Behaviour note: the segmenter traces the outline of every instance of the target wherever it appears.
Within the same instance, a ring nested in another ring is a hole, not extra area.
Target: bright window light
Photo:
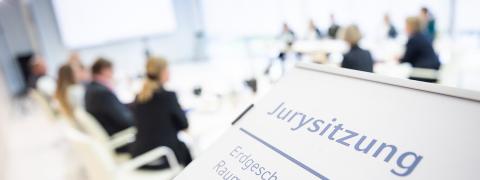
[[[133,38],[140,38],[156,34],[169,33],[174,32],[176,28],[176,24],[172,2],[171,0],[80,0],[52,0],[59,28],[64,44],[69,48],[78,48],[97,45],[119,40]]]

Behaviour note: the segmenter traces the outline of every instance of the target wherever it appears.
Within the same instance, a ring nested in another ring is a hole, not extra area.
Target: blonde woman
[[[192,161],[191,155],[186,145],[177,138],[178,131],[188,129],[188,122],[184,113],[180,106],[175,93],[166,90],[162,87],[169,80],[167,61],[162,58],[152,57],[147,60],[146,69],[146,80],[143,88],[137,97],[134,109],[135,124],[138,131],[136,136],[136,140],[132,147],[132,155],[137,156],[142,154],[159,146],[166,146],[171,148],[174,152],[180,164],[185,166]],[[154,165],[149,165],[142,168],[147,169],[158,169],[167,168],[169,164],[161,163]]]
[[[83,100],[85,92],[84,87],[80,84],[79,84],[73,68],[69,64],[65,64],[60,67],[58,73],[57,81],[57,85],[54,97],[58,103],[58,108],[60,113],[73,120],[74,118],[74,109],[77,108],[83,107]]]
[[[344,39],[350,46],[350,50],[345,55],[344,53],[344,58],[341,64],[342,67],[345,68],[363,71],[368,72],[373,72],[373,60],[371,55],[369,51],[360,48],[358,44],[362,37],[362,36],[359,29],[356,25],[351,25],[347,27],[346,28],[344,34]]]

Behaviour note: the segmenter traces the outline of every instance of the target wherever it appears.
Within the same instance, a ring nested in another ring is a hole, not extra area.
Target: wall
[[[16,54],[31,51],[32,47],[31,47],[27,32],[25,26],[20,9],[20,1],[16,0],[4,0],[0,2],[0,31],[3,31],[7,41],[8,45],[8,49],[12,54]]]
[[[85,63],[89,65],[93,62],[96,57],[103,56],[112,59],[116,65],[117,72],[122,74],[133,75],[137,73],[143,69],[143,64],[145,56],[144,47],[147,46],[154,55],[159,55],[164,56],[172,61],[187,60],[192,58],[195,41],[194,37],[195,29],[193,13],[193,0],[173,0],[177,22],[177,30],[174,34],[159,35],[148,39],[146,44],[140,39],[123,40],[112,44],[108,44],[76,50],[81,54]],[[64,62],[70,51],[63,45],[54,14],[53,8],[50,0],[35,0],[31,2],[31,9],[39,36],[39,41],[41,45],[41,49],[49,64],[49,73],[54,75],[56,69]],[[95,28],[93,27],[85,27],[88,28]]]

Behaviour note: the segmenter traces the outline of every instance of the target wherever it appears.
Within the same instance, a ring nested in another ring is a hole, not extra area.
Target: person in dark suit
[[[391,23],[390,16],[387,14],[385,14],[384,17],[384,23],[387,28],[387,37],[391,39],[395,39],[397,37],[398,33],[395,27],[392,22]]]
[[[266,75],[270,74],[270,71],[273,66],[275,61],[278,59],[280,61],[283,75],[285,72],[285,65],[287,57],[287,56],[292,50],[293,45],[297,39],[297,37],[295,33],[286,22],[284,22],[282,27],[282,31],[278,37],[278,39],[284,42],[286,46],[282,48],[278,54],[277,59],[273,59],[270,62],[264,72]],[[300,53],[296,53],[297,59],[301,59],[301,55]]]
[[[172,149],[180,164],[185,166],[189,164],[192,160],[189,150],[186,145],[177,138],[177,132],[188,129],[188,122],[184,112],[179,104],[176,94],[164,89],[163,85],[169,78],[166,60],[162,58],[150,57],[147,62],[146,67],[146,78],[144,86],[138,95],[133,109],[135,120],[135,125],[137,128],[136,140],[133,145],[131,151],[133,157],[138,156],[155,148],[161,146],[166,146]],[[162,161],[142,167],[145,169],[160,169],[167,168],[169,165],[165,162],[165,157]]]
[[[337,37],[337,33],[340,28],[340,26],[336,23],[335,18],[335,17],[332,13],[330,16],[331,22],[331,24],[327,31],[329,38],[334,39],[338,38]]]
[[[435,39],[436,35],[436,21],[434,16],[427,7],[422,7],[420,12],[420,16],[419,17],[422,22],[423,25],[422,30],[427,39],[428,39],[432,44]]]
[[[422,33],[422,25],[421,20],[417,17],[409,17],[406,21],[406,31],[409,37],[408,41],[406,45],[406,51],[404,55],[400,60],[401,63],[409,63],[415,68],[422,68],[426,69],[439,70],[441,65],[439,59],[437,55],[434,51],[433,47],[429,39],[426,35]],[[426,79],[420,78],[410,77],[410,79],[423,81],[426,82],[436,82],[436,79]]]
[[[351,69],[363,71],[368,72],[373,72],[373,60],[371,55],[370,52],[359,47],[358,42],[359,42],[361,38],[361,34],[358,27],[355,25],[349,25],[345,30],[344,40],[350,45],[350,50],[345,55],[344,53],[344,58],[341,64],[341,67]]]
[[[109,135],[113,135],[118,132],[130,127],[133,125],[133,114],[127,106],[121,103],[112,90],[113,68],[111,62],[103,58],[99,58],[93,65],[91,70],[93,77],[93,81],[87,85],[85,95],[85,107],[88,112],[93,115],[107,132]]]

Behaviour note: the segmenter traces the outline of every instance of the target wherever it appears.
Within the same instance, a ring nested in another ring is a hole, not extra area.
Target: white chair
[[[115,149],[123,146],[134,141],[136,132],[136,128],[132,127],[124,130],[115,134],[111,138],[106,131],[96,119],[90,114],[81,108],[77,108],[74,112],[75,117],[78,123],[84,132],[98,141],[108,148],[114,153]]]
[[[34,101],[34,103],[36,103],[43,113],[51,119],[55,119],[55,111],[48,100],[41,92],[37,90],[31,89],[28,93],[28,97]]]
[[[411,72],[410,73],[410,77],[417,78],[425,79],[438,80],[440,72],[439,70],[430,69],[422,68],[412,68]]]
[[[114,155],[100,143],[94,139],[72,128],[66,128],[66,135],[74,150],[85,166],[86,174],[89,180],[147,180],[170,180],[180,172],[182,168],[179,164],[172,150],[167,147],[158,147],[137,157],[119,165],[114,161]],[[154,171],[151,170],[147,171],[138,170],[139,167],[157,161],[162,156],[165,156],[170,166],[169,169]]]
[[[132,127],[119,132],[110,137],[107,132],[97,120],[89,113],[82,108],[78,108],[74,110],[74,115],[81,130],[94,139],[109,150],[113,154],[115,154],[115,162],[122,162],[126,161],[130,159],[130,153],[115,153],[115,149],[116,149],[134,141],[135,141],[135,133],[137,132],[136,128]]]

